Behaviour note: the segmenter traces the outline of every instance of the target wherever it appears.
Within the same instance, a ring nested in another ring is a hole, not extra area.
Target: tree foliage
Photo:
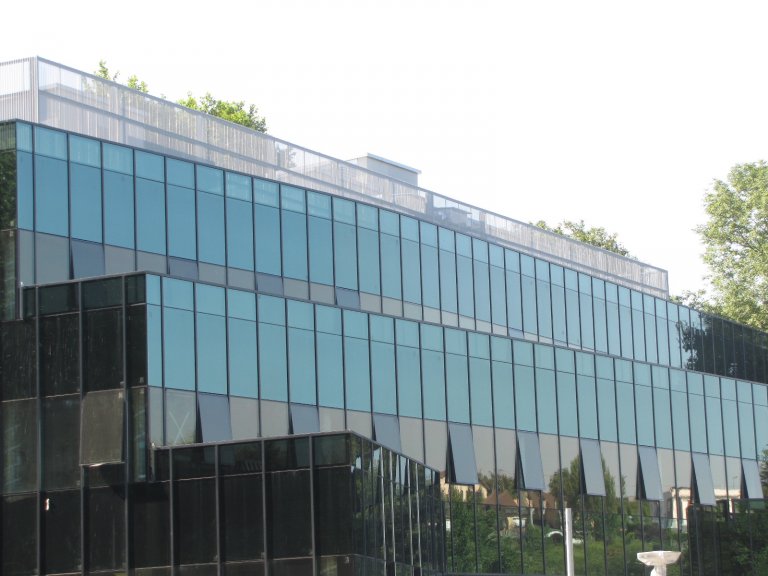
[[[266,119],[258,114],[258,110],[256,106],[252,104],[247,107],[244,101],[225,101],[214,98],[210,93],[206,93],[203,97],[199,98],[194,97],[190,92],[187,97],[176,102],[191,109],[200,111],[247,127],[260,132],[267,132]]]
[[[193,97],[192,93],[188,93],[186,98],[178,100],[177,104],[235,123],[260,132],[267,132],[266,118],[258,114],[258,108],[252,104],[248,105],[243,101],[228,101],[215,98],[207,91],[204,96],[200,98]],[[109,69],[105,60],[100,60],[98,69],[94,71],[95,75],[110,81],[118,81],[119,71],[112,73]],[[135,75],[131,75],[126,83],[128,87],[144,93],[149,93],[148,84]]]
[[[604,227],[587,227],[583,220],[575,221],[565,220],[554,227],[549,226],[545,221],[541,220],[534,224],[540,228],[558,234],[572,238],[579,241],[628,257],[633,257],[627,249],[618,241],[616,233],[609,233]]]
[[[738,322],[763,330],[768,330],[768,164],[761,162],[736,165],[731,169],[726,180],[715,180],[712,188],[705,196],[704,205],[708,218],[707,223],[696,228],[705,247],[704,260],[710,270],[710,278],[713,289],[712,305],[721,314]]]

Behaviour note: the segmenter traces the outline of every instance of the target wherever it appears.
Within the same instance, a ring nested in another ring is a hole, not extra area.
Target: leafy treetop
[[[176,103],[194,110],[200,111],[260,132],[267,132],[266,119],[258,114],[258,108],[252,104],[248,105],[243,101],[229,101],[216,99],[208,91],[202,98],[196,98],[189,92],[186,98],[180,99]],[[100,60],[98,69],[94,73],[100,77],[112,81],[117,81],[119,74],[119,70],[113,74],[108,68],[105,60]],[[148,85],[133,74],[128,79],[126,86],[144,93],[149,93]]]
[[[626,257],[633,257],[627,249],[618,241],[616,233],[609,233],[604,227],[587,227],[582,219],[578,222],[566,220],[554,227],[550,227],[545,221],[540,220],[534,224],[540,228],[555,233],[616,253]]]

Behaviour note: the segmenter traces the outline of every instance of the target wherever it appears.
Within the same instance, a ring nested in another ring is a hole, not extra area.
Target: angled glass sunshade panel
[[[452,475],[451,481],[456,484],[473,485],[478,483],[477,468],[475,458],[473,436],[469,424],[449,423],[449,450]]]
[[[291,430],[293,434],[300,434],[315,433],[320,431],[319,416],[317,406],[313,405],[297,404],[294,403],[290,405]]]
[[[124,390],[109,390],[108,391],[90,392],[84,396],[82,403],[81,430],[81,454],[80,459],[82,465],[93,465],[107,463],[122,462],[124,458]]]
[[[714,506],[716,503],[711,470],[708,455],[701,453],[692,453],[693,473],[693,481],[695,501],[702,505]]]
[[[657,455],[655,448],[647,446],[639,446],[638,449],[642,482],[638,487],[642,498],[649,500],[663,501],[663,493]]]
[[[517,435],[518,443],[518,450],[519,468],[522,473],[522,484],[521,488],[528,490],[544,490],[545,487],[542,460],[538,435],[532,432],[518,431]]]
[[[228,396],[212,394],[198,394],[199,407],[200,427],[203,442],[214,442],[232,440],[232,435],[229,402]]]
[[[401,452],[401,438],[400,434],[399,421],[396,416],[387,414],[373,413],[373,420],[374,440],[378,443],[397,452]]]
[[[606,496],[605,483],[605,477],[603,472],[602,459],[598,440],[581,438],[580,442],[581,452],[581,460],[583,479],[583,490],[585,494],[596,496]]]
[[[742,479],[742,497],[749,499],[762,499],[763,495],[759,469],[757,461],[751,460],[742,460],[742,467],[743,472]]]

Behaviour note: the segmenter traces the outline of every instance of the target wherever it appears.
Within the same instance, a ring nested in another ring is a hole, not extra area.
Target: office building
[[[768,334],[670,302],[665,271],[418,188],[416,170],[378,157],[340,161],[46,60],[34,58],[0,64],[0,397],[2,574],[12,576],[35,574],[235,575],[239,574],[565,574],[564,509],[573,510],[576,575],[644,574],[635,553],[653,549],[683,550],[682,562],[668,572],[687,576],[700,570],[701,545],[690,546],[691,511],[734,510],[745,500],[761,499],[760,456],[768,441]]]

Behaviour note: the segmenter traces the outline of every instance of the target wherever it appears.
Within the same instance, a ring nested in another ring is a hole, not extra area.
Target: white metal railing
[[[23,120],[106,140],[214,165],[223,168],[360,200],[414,215],[425,220],[471,234],[580,271],[664,298],[668,297],[668,274],[666,270],[615,254],[390,178],[360,167],[135,90],[119,84],[40,58],[29,58],[0,64],[0,120]]]

